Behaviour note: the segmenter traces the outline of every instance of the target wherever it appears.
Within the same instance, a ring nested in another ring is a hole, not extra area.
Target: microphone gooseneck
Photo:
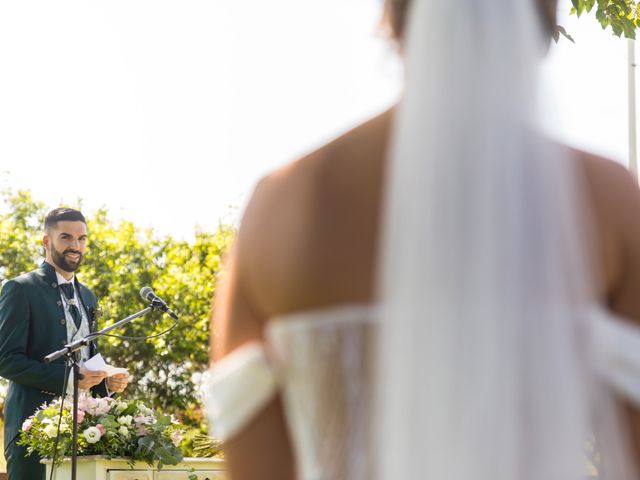
[[[166,302],[156,295],[151,287],[145,285],[140,291],[140,295],[142,299],[151,303],[152,307],[158,308],[176,320],[180,320],[176,313],[171,310],[168,306]]]

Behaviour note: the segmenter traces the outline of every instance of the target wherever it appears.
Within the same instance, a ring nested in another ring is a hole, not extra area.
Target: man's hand
[[[106,372],[102,371],[92,371],[82,367],[80,369],[80,373],[83,377],[79,382],[79,388],[87,390],[94,386],[98,384],[107,376]]]
[[[107,387],[110,392],[120,393],[125,389],[128,384],[129,379],[129,375],[126,373],[120,373],[107,378]]]

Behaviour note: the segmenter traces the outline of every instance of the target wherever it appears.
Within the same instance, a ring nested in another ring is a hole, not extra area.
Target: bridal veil
[[[594,439],[603,455],[602,478],[617,479],[632,478],[610,387],[599,374],[597,327],[600,313],[591,279],[597,274],[588,240],[594,237],[585,208],[578,169],[567,151],[537,135],[533,126],[537,67],[547,43],[534,0],[413,0],[403,46],[406,66],[405,92],[397,116],[386,185],[380,271],[381,324],[378,344],[377,445],[380,479],[490,480],[575,480],[586,477],[585,445]]]

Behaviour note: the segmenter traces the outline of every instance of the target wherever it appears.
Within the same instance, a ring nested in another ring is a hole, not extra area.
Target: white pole
[[[635,40],[628,38],[628,99],[629,131],[629,168],[635,177],[638,178],[637,151],[636,102],[636,83],[635,68],[636,64],[635,51]]]

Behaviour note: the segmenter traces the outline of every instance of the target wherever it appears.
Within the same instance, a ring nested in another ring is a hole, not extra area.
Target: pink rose
[[[104,435],[106,431],[106,429],[103,424],[98,423],[97,425],[96,423],[96,428],[100,431],[101,435]]]
[[[87,394],[84,394],[79,397],[78,404],[78,406],[80,410],[89,410],[91,414],[92,409],[94,408],[96,404],[96,400],[91,397],[86,395]]]
[[[152,424],[154,419],[150,416],[140,415],[136,415],[133,420],[137,424]]]
[[[77,419],[78,423],[80,423],[84,420],[85,416],[85,412],[82,410],[78,409],[77,415]]]
[[[175,430],[170,434],[170,438],[174,446],[178,447],[182,441],[183,439],[183,431],[179,430]]]
[[[110,409],[110,401],[105,398],[101,398],[97,400],[97,405],[95,409],[96,415],[104,415],[109,413]]]
[[[138,436],[142,436],[147,435],[148,431],[148,429],[142,424],[138,424],[134,427],[136,428],[136,433]]]
[[[27,431],[31,428],[33,421],[33,417],[29,417],[24,421],[22,425],[22,429],[23,431]]]

